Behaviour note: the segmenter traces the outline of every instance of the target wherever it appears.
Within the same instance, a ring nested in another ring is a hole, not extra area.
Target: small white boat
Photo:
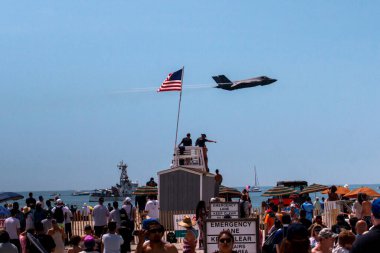
[[[90,195],[90,192],[86,191],[76,191],[72,193],[72,196],[81,196]]]
[[[257,176],[256,167],[254,166],[255,181],[253,186],[250,189],[251,192],[260,192],[262,191],[259,186],[258,178]]]

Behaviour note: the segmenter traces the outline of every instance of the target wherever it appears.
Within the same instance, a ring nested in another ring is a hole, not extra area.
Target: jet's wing
[[[235,88],[245,82],[240,81],[236,81],[232,84],[234,85],[231,85],[231,88]]]
[[[232,84],[232,82],[224,75],[219,75],[217,76],[213,76],[212,78],[219,84]]]
[[[231,88],[235,88],[240,85],[251,85],[252,87],[255,86],[259,85],[259,84],[261,80],[262,79],[256,78],[251,78],[249,79],[242,80],[236,81],[234,81],[232,86],[231,87]]]

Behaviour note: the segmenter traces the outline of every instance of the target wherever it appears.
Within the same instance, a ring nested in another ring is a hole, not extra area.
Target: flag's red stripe
[[[157,92],[174,91],[181,91],[182,89],[182,80],[170,80],[172,74],[171,72],[161,85]]]
[[[161,87],[158,89],[179,89],[180,91],[181,87]]]
[[[166,81],[164,82],[162,83],[164,84],[181,84],[181,81]]]
[[[181,84],[162,84],[161,87],[181,87]]]

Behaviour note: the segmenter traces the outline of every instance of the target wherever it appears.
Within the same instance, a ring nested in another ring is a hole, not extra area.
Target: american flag
[[[182,87],[182,81],[183,69],[181,69],[179,70],[169,74],[168,76],[161,85],[157,92],[172,91],[181,91]]]

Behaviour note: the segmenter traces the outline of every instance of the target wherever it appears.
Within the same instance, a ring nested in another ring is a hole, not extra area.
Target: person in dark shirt
[[[300,210],[300,217],[299,221],[307,230],[312,224],[312,222],[308,219],[306,219],[306,211],[304,210]]]
[[[152,178],[151,176],[150,181],[149,180],[146,184],[146,186],[154,187],[157,187],[157,183],[155,182],[153,176]]]
[[[283,227],[279,229],[275,232],[274,237],[273,244],[275,245],[276,251],[276,252],[280,252],[280,247],[281,243],[283,240],[287,235],[287,233],[288,227],[291,222],[291,218],[289,214],[284,214],[282,217],[282,225]]]
[[[41,222],[37,222],[35,225],[35,229],[36,233],[34,236],[45,250],[50,253],[51,252],[53,252],[56,246],[56,245],[53,239],[50,235],[45,234],[44,231],[43,225]],[[40,251],[28,238],[27,243],[27,245],[28,253],[40,253]]]
[[[178,147],[182,146],[181,145],[185,147],[186,146],[192,146],[192,142],[191,135],[190,133],[187,133],[186,138],[185,136],[179,144]]]
[[[203,149],[203,153],[205,166],[207,172],[209,172],[208,163],[207,148],[205,143],[208,142],[218,143],[216,141],[210,140],[205,137],[207,137],[206,134],[201,134],[201,138],[200,136],[196,141],[195,146],[198,146],[202,148]]]
[[[350,252],[353,253],[364,253],[379,252],[380,246],[380,198],[378,198],[373,201],[371,209],[372,213],[373,227],[369,231],[358,238],[355,241]]]
[[[206,147],[205,143],[207,142],[211,142],[216,143],[218,142],[211,140],[205,138],[207,137],[206,134],[201,134],[201,138],[200,136],[196,141],[195,146],[204,147]]]
[[[31,191],[29,194],[29,198],[26,199],[26,205],[29,207],[34,209],[36,205],[36,199],[33,198],[33,194]]]
[[[333,225],[331,229],[334,233],[339,234],[341,231],[346,230],[351,230],[351,227],[345,220],[344,214],[339,214],[336,219],[337,221],[337,223]]]
[[[142,215],[144,211],[147,200],[146,201],[147,195],[138,195],[136,196],[135,197],[135,206],[138,206],[140,215]]]
[[[132,233],[132,231],[126,220],[122,220],[124,221],[121,221],[121,225],[118,230],[118,234],[121,236],[122,236],[124,242],[123,243],[120,248],[120,252],[122,253],[131,252],[131,242],[133,238]]]

